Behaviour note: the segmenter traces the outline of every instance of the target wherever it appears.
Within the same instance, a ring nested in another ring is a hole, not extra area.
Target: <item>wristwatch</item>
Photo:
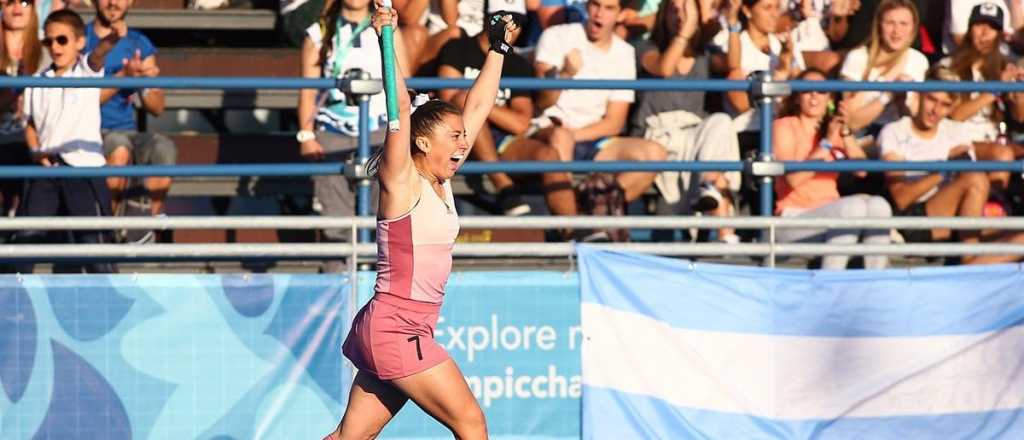
[[[727,24],[727,28],[728,32],[733,33],[738,33],[742,32],[743,28],[742,23],[738,21],[732,24]]]
[[[308,141],[315,140],[316,136],[314,132],[310,130],[301,130],[296,133],[295,139],[300,143],[303,143]]]

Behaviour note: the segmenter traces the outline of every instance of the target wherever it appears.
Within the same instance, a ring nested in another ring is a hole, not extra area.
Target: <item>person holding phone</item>
[[[810,91],[793,94],[784,103],[781,117],[773,123],[773,155],[779,161],[834,161],[848,159],[866,159],[865,152],[851,135],[847,122],[849,113],[845,102],[835,106],[830,95],[823,92]],[[883,197],[859,194],[842,197],[837,188],[838,173],[818,172],[788,173],[776,181],[776,214],[786,217],[833,218],[890,218],[893,210]],[[833,244],[852,244],[861,243],[883,245],[891,243],[889,230],[866,229],[862,230],[842,229],[837,230],[815,229],[783,229],[776,232],[779,242],[823,242]],[[822,257],[822,269],[845,270],[850,259],[849,255],[830,255]],[[888,257],[881,255],[870,255],[864,257],[864,267],[870,269],[882,269],[888,267]],[[827,78],[820,70],[809,69],[799,75],[799,80],[822,81]],[[834,115],[827,115],[830,107],[836,109]]]

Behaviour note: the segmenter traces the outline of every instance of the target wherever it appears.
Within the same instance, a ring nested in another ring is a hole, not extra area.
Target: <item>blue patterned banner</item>
[[[339,352],[353,311],[348,277],[321,275],[177,275],[0,276],[0,439],[198,439],[221,440],[278,439],[318,439],[333,430],[343,412],[353,371]],[[579,285],[575,275],[550,272],[453,273],[437,336],[459,364],[486,413],[494,438],[579,438]],[[409,403],[386,430],[382,438],[450,438],[449,432]],[[372,294],[373,273],[360,274],[360,300],[365,301]]]
[[[198,438],[222,440],[319,438],[334,427],[346,401],[351,370],[340,361],[339,349],[348,315],[349,283],[336,276],[236,275],[58,276],[0,276],[0,439],[95,439]]]

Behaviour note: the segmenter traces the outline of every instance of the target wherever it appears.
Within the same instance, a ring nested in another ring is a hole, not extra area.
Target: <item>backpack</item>
[[[576,186],[577,202],[580,212],[592,216],[625,216],[625,193],[615,180],[613,175],[605,173],[593,173],[588,176]],[[610,228],[594,232],[604,232],[610,241],[617,242],[629,242],[629,230],[619,228]]]

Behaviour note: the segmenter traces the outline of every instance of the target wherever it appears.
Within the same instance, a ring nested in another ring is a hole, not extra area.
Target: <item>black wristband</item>
[[[491,14],[488,30],[488,37],[490,45],[490,50],[506,56],[513,52],[513,46],[505,41],[505,33],[508,25],[519,25],[516,15],[505,11],[501,11]],[[510,16],[511,20],[506,23],[505,16]]]

